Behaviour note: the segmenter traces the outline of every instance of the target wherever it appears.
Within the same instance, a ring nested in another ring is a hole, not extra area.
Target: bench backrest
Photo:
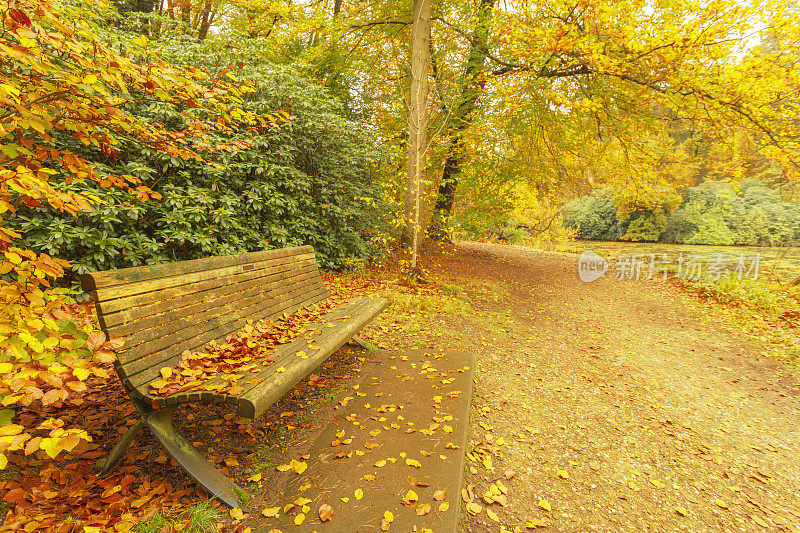
[[[126,388],[134,390],[145,385],[158,376],[162,367],[174,365],[185,350],[196,350],[212,340],[220,341],[246,324],[248,319],[273,318],[323,300],[330,296],[321,279],[312,246],[297,247],[105,271],[81,275],[82,289],[92,292],[102,330],[110,337],[123,337],[126,343],[117,353],[115,368]]]

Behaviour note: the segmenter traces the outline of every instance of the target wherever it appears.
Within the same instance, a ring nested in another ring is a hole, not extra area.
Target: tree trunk
[[[430,0],[414,0],[411,74],[407,184],[405,206],[404,242],[411,247],[412,257],[411,272],[415,273],[418,269],[417,258],[420,242],[421,209],[423,204],[426,164],[427,138],[426,133],[428,122],[427,104],[428,96],[428,77],[430,62]]]
[[[447,221],[451,214],[462,166],[466,159],[464,152],[464,134],[471,123],[477,102],[484,90],[486,79],[486,64],[488,48],[489,25],[495,0],[481,0],[473,33],[470,42],[470,47],[463,79],[461,94],[455,104],[450,120],[452,125],[447,130],[447,149],[445,163],[431,221],[427,232],[430,237],[436,240],[444,240],[447,236],[446,227]]]
[[[215,13],[212,10],[212,0],[206,0],[203,10],[199,27],[198,34],[198,40],[204,40],[206,37],[210,27],[213,23]]]

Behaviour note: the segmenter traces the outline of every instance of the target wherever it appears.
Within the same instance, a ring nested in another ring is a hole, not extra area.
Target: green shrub
[[[215,161],[183,161],[132,142],[120,147],[115,161],[90,147],[74,147],[103,173],[131,174],[163,197],[142,201],[131,192],[83,183],[60,184],[63,190],[79,191],[97,198],[93,208],[72,218],[49,208],[23,206],[18,212],[6,215],[8,226],[21,233],[28,248],[72,261],[75,273],[258,250],[263,248],[309,244],[315,247],[321,267],[340,268],[363,260],[371,255],[370,238],[384,227],[376,188],[369,175],[369,160],[377,155],[355,124],[348,120],[341,103],[329,96],[325,89],[303,78],[295,69],[261,64],[247,72],[255,87],[244,104],[247,109],[264,113],[282,109],[296,118],[278,128],[258,128],[235,135],[242,144],[238,149],[215,154]],[[133,111],[151,120],[160,120],[179,131],[185,118],[179,113],[139,103]],[[54,138],[56,144],[70,141]]]

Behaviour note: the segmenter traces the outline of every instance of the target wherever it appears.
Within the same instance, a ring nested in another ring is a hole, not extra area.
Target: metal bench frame
[[[279,347],[268,357],[276,362],[263,367],[257,377],[266,378],[236,395],[193,389],[164,398],[149,394],[150,382],[160,378],[160,368],[175,366],[184,350],[198,350],[211,340],[222,341],[252,320],[276,318],[323,301],[330,296],[321,279],[312,247],[304,246],[83,274],[81,280],[83,289],[92,292],[101,328],[109,337],[123,337],[127,342],[118,352],[114,367],[125,389],[141,417],[118,441],[101,466],[104,474],[122,457],[140,430],[147,426],[173,458],[210,493],[232,507],[240,507],[246,493],[205,459],[172,424],[177,405],[190,402],[225,403],[235,405],[241,417],[256,418],[349,340],[367,346],[355,335],[388,306],[383,298],[356,298],[331,310],[321,322],[305,326],[306,331],[314,331],[313,345],[304,335]],[[295,355],[300,349],[308,353],[305,359]]]

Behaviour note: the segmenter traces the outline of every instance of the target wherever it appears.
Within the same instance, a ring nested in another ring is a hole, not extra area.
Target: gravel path
[[[460,242],[455,254],[438,256],[432,269],[437,277],[465,287],[478,282],[492,283],[505,293],[501,299],[473,303],[478,312],[506,314],[510,320],[498,336],[476,327],[465,336],[473,340],[478,368],[467,482],[483,512],[463,514],[459,531],[505,531],[540,525],[551,531],[800,531],[800,380],[796,369],[776,360],[762,357],[741,339],[694,318],[687,308],[690,298],[669,284],[654,282],[619,282],[611,278],[583,284],[577,277],[577,256],[534,251],[519,247]],[[498,478],[507,490],[507,506],[487,502],[483,495]],[[486,510],[495,512],[498,522]]]

